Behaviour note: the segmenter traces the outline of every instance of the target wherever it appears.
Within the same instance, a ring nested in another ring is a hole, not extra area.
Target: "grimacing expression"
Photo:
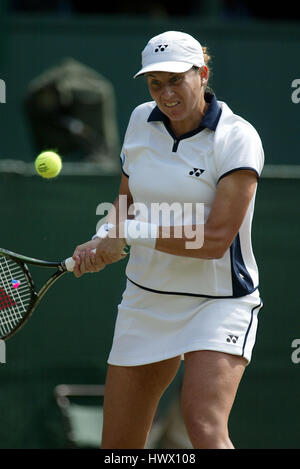
[[[150,72],[146,74],[150,94],[162,112],[172,121],[178,121],[188,119],[198,112],[200,108],[200,102],[202,82],[201,74],[200,70],[191,69],[183,73],[157,72]]]

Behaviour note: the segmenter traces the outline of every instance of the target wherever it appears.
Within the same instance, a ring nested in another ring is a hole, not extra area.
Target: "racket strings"
[[[28,308],[31,298],[31,289],[24,272],[19,264],[4,256],[0,256],[0,337],[6,335],[16,327],[22,320]]]

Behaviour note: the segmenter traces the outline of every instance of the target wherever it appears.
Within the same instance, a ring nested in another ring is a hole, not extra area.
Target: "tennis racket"
[[[50,262],[28,257],[0,248],[0,339],[5,340],[13,336],[25,323],[29,318],[43,297],[52,285],[61,277],[68,272],[72,272],[76,262],[71,258],[58,262]],[[34,282],[27,264],[42,267],[55,269],[54,273],[42,286],[37,292],[35,289]]]

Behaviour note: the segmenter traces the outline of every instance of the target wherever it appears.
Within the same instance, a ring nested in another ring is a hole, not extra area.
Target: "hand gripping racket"
[[[72,272],[76,262],[71,258],[58,262],[50,262],[28,257],[0,248],[0,339],[5,340],[14,335],[25,323],[29,318],[49,288],[61,277],[68,272]],[[55,273],[45,282],[38,292],[35,289],[34,282],[27,264],[55,269]]]

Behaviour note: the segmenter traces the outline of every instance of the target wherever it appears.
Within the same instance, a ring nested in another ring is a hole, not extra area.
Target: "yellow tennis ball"
[[[52,151],[44,151],[38,155],[35,161],[35,167],[38,174],[44,178],[53,178],[57,176],[60,172],[62,168],[62,161],[60,156],[56,153]]]

